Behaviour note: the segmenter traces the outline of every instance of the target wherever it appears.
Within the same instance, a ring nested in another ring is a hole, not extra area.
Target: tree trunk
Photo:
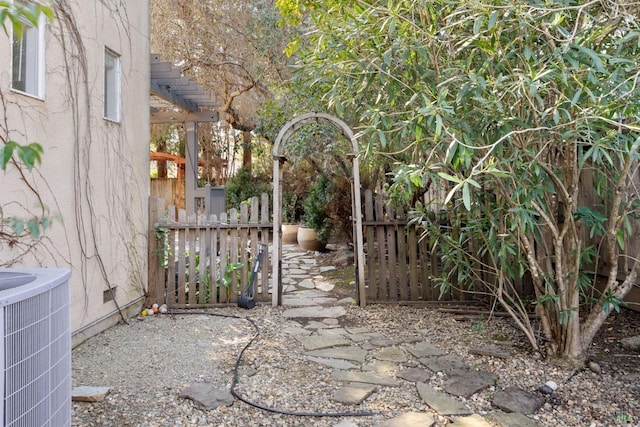
[[[242,131],[243,143],[243,153],[242,164],[244,169],[251,173],[252,169],[252,152],[251,147],[252,135],[250,131]]]

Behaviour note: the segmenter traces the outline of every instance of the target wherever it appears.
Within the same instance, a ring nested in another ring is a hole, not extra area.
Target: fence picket
[[[385,239],[385,226],[377,227],[378,270],[378,274],[380,278],[378,289],[378,297],[382,300],[388,300],[387,284],[389,279],[387,273],[387,252],[388,252]],[[376,222],[384,224],[385,219],[384,216],[384,204],[382,196],[380,194],[375,197],[374,209]]]

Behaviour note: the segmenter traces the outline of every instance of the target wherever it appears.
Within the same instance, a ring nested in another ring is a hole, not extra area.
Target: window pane
[[[119,121],[120,117],[120,60],[119,56],[108,50],[105,50],[105,62],[104,85],[104,117],[115,121]]]
[[[21,39],[14,38],[13,42],[12,85],[13,88],[33,95],[39,96],[38,85],[39,70],[38,63],[38,58],[39,54],[38,49],[38,29],[34,27],[29,23],[23,22],[23,34]]]

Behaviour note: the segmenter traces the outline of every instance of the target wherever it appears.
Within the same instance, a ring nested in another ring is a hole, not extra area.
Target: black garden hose
[[[260,330],[257,324],[253,319],[236,315],[228,314],[214,313],[203,311],[190,311],[170,312],[165,313],[173,316],[178,314],[201,315],[208,315],[212,316],[239,319],[247,321],[253,326],[255,332],[249,341],[240,352],[236,360],[233,370],[233,377],[231,385],[230,392],[235,398],[250,406],[266,411],[278,414],[305,417],[347,417],[370,416],[380,415],[379,413],[368,411],[329,412],[301,412],[289,411],[270,407],[253,402],[241,396],[235,389],[236,386],[239,382],[238,369],[244,353],[253,343],[260,334]]]

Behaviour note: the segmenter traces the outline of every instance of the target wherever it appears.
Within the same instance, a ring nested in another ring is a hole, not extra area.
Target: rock
[[[427,382],[433,373],[424,369],[418,368],[409,368],[405,369],[399,371],[396,375],[397,377],[413,382]]]
[[[447,426],[450,427],[492,427],[481,415],[475,414],[474,415],[462,417],[452,417],[451,419],[452,423]]]
[[[417,358],[421,358],[428,357],[445,355],[447,353],[427,342],[420,342],[408,348],[408,351]]]
[[[493,373],[481,371],[460,371],[455,375],[450,375],[450,379],[443,384],[442,388],[447,392],[456,396],[468,398],[479,391],[495,384],[495,376]]]
[[[418,427],[429,426],[433,425],[436,421],[435,416],[431,414],[414,412],[408,412],[392,419],[381,423],[376,426],[379,427]]]
[[[72,392],[72,401],[94,402],[98,402],[103,400],[110,391],[110,387],[101,387],[81,386],[73,389]]]
[[[493,405],[509,413],[514,412],[524,414],[531,414],[538,410],[543,405],[545,401],[544,397],[523,390],[514,386],[510,386],[503,390],[495,393],[493,399]]]
[[[593,361],[590,361],[587,363],[587,367],[593,372],[597,374],[601,374],[601,368],[599,364],[597,362]]]
[[[428,384],[419,382],[416,385],[418,393],[424,402],[441,415],[447,416],[452,415],[461,416],[474,414],[462,402],[444,393],[435,390],[435,388]]]
[[[221,389],[213,387],[211,384],[203,383],[198,383],[187,387],[180,393],[179,397],[192,400],[202,410],[206,411],[223,406],[232,406],[234,399],[230,392],[226,389]]]
[[[392,377],[383,373],[371,372],[343,371],[334,371],[330,377],[338,381],[363,383],[394,387],[400,384]]]
[[[452,355],[441,355],[443,356],[429,357],[425,357],[420,359],[420,363],[422,364],[434,372],[443,372],[447,373],[456,370],[469,370],[469,366],[465,362],[461,360],[457,357]]]
[[[366,384],[349,384],[338,389],[333,393],[332,400],[347,405],[356,405],[361,403],[375,391],[377,387]]]
[[[640,335],[629,337],[628,337],[621,340],[621,344],[624,349],[637,352],[640,352]]]
[[[305,350],[318,350],[327,348],[331,348],[341,346],[346,346],[351,342],[339,335],[313,335],[311,336],[298,336],[295,338],[302,343]]]
[[[384,361],[397,362],[404,362],[408,361],[406,353],[399,347],[385,347],[380,350],[374,354],[374,358],[378,360]]]

